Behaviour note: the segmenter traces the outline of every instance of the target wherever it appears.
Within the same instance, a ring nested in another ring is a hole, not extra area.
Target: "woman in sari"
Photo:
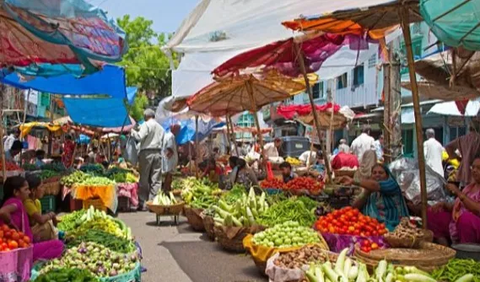
[[[63,145],[63,150],[62,161],[66,168],[69,168],[73,163],[73,157],[75,149],[75,143],[73,140],[71,135],[66,135],[64,144]]]
[[[2,208],[0,208],[0,215],[1,223],[7,224],[26,235],[32,243],[33,241],[33,235],[30,226],[28,215],[22,202],[29,198],[30,194],[28,183],[23,177],[17,176],[13,177],[9,177],[4,184],[4,202]],[[63,251],[64,245],[60,240],[50,240],[45,242],[33,243],[33,259],[34,261],[42,259],[49,260],[60,257]]]
[[[448,245],[449,241],[453,243],[480,243],[480,156],[476,156],[473,161],[470,168],[473,181],[461,191],[454,184],[447,184],[447,189],[457,196],[456,200],[452,203],[440,202],[430,208],[427,212],[428,224],[428,228],[434,233],[434,237],[437,242],[444,245]]]
[[[400,222],[401,218],[408,216],[408,211],[404,197],[398,184],[391,174],[388,168],[379,164],[375,164],[372,169],[371,179],[362,179],[357,181],[349,177],[343,177],[339,180],[346,185],[353,185],[362,187],[364,190],[361,195],[357,198],[352,206],[361,210],[363,214],[377,219],[379,222],[384,223],[389,231],[393,231]]]

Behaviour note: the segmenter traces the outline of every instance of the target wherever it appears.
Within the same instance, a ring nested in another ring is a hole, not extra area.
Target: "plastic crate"
[[[57,211],[56,210],[56,196],[52,195],[47,195],[40,199],[40,201],[42,209],[42,213],[53,212]]]
[[[89,206],[93,206],[96,209],[102,211],[107,211],[107,207],[103,204],[103,201],[99,198],[91,198],[93,199],[84,200],[83,203],[83,209],[87,209],[91,207]]]

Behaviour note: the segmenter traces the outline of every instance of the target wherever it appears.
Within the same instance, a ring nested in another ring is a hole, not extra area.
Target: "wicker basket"
[[[57,195],[59,194],[61,189],[61,185],[59,181],[54,181],[56,182],[52,182],[42,183],[41,188],[42,186],[45,190],[45,195]]]
[[[203,216],[203,221],[206,233],[209,239],[210,239],[213,241],[215,240],[214,221],[213,217],[211,216]]]
[[[376,266],[380,260],[386,259],[394,265],[405,266],[409,266],[413,265],[425,270],[431,270],[442,266],[448,263],[449,260],[455,257],[456,251],[450,248],[436,244],[425,242],[419,243],[419,249],[394,248],[377,250],[366,253],[360,250],[357,244],[355,248],[355,256],[358,260],[362,261],[371,266]]]
[[[217,241],[225,250],[233,252],[242,253],[246,251],[243,244],[243,239],[249,234],[254,234],[261,231],[265,230],[265,227],[257,225],[258,226],[253,226],[249,228],[243,227],[234,227],[214,226],[215,237],[217,238]]]
[[[203,209],[193,208],[189,206],[185,206],[184,209],[184,214],[190,226],[196,231],[201,232],[205,231],[205,229],[202,217],[201,216],[202,211],[203,213]]]
[[[184,208],[185,203],[183,202],[168,206],[158,205],[153,205],[151,201],[150,201],[146,203],[146,204],[149,211],[158,215],[177,215],[181,214],[181,213]]]
[[[43,179],[42,182],[43,184],[55,182],[59,182],[60,180],[63,176],[59,175],[58,176],[54,176],[49,178]]]
[[[432,242],[433,240],[433,232],[429,230],[426,230],[424,236],[422,237],[417,237],[413,236],[409,238],[400,238],[389,233],[384,236],[385,240],[391,248],[418,248],[421,243],[424,242]]]
[[[87,209],[91,206],[92,206],[96,209],[102,211],[107,211],[107,207],[103,204],[103,201],[99,198],[91,198],[93,199],[88,199],[83,201],[83,209]]]
[[[334,170],[334,173],[335,177],[340,177],[345,176],[354,177],[354,176],[356,172],[356,170]]]

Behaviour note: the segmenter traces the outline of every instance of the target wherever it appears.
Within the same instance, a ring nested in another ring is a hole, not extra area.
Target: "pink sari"
[[[40,260],[49,260],[60,257],[62,255],[64,246],[60,240],[51,240],[47,241],[38,243],[34,243],[33,248],[33,261]],[[21,231],[33,241],[33,235],[30,226],[28,216],[24,208],[22,201],[14,197],[7,200],[3,205],[13,205],[17,207],[16,211],[10,215],[11,217],[11,223]]]

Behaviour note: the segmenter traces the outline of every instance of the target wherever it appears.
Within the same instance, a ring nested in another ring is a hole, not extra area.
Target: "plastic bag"
[[[272,166],[273,165],[269,162],[267,162],[266,165],[267,175],[267,179],[273,179],[275,177],[273,173]]]
[[[368,236],[370,237],[360,236],[344,235],[328,233],[322,233],[323,237],[327,243],[331,251],[337,253],[341,252],[343,249],[348,248],[349,250],[347,254],[352,255],[354,251],[356,243],[360,243],[361,241],[366,239],[376,243],[380,246],[385,246],[386,244],[383,236]]]
[[[243,244],[246,250],[248,250],[254,260],[258,262],[266,262],[270,257],[276,253],[287,252],[295,250],[301,248],[301,246],[285,248],[279,248],[263,246],[259,245],[255,245],[252,240],[253,239],[253,235],[252,234],[248,234],[243,240]]]
[[[33,246],[27,247],[29,248],[18,249],[6,252],[0,252],[0,281],[5,282],[18,282],[29,281],[30,277],[30,271],[32,267],[33,257]]]

